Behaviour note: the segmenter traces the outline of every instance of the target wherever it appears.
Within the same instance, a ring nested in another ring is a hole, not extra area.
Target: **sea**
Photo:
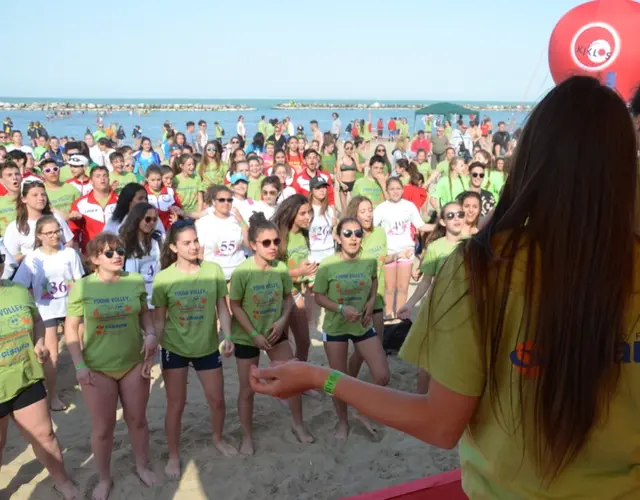
[[[156,111],[143,115],[127,112],[113,112],[100,115],[96,112],[73,111],[71,117],[47,119],[48,111],[26,111],[6,110],[0,121],[9,116],[12,120],[15,128],[25,133],[31,121],[39,121],[44,125],[51,136],[64,136],[81,139],[88,129],[95,132],[99,117],[106,126],[114,124],[123,125],[126,135],[125,144],[133,144],[132,129],[139,124],[144,134],[155,143],[161,139],[163,125],[167,120],[179,131],[184,131],[186,121],[207,120],[210,137],[214,134],[213,122],[218,121],[226,131],[225,140],[235,133],[238,116],[244,115],[248,140],[256,133],[258,122],[263,115],[266,119],[290,117],[295,127],[302,125],[309,137],[310,120],[317,120],[322,131],[329,131],[334,110],[339,114],[344,129],[349,121],[356,119],[371,119],[374,127],[380,117],[385,123],[390,117],[407,118],[414,132],[424,128],[423,117],[415,119],[414,110],[386,109],[357,110],[337,109],[312,109],[278,110],[273,108],[279,104],[291,101],[286,99],[146,99],[142,98],[122,99],[79,99],[44,97],[38,98],[0,97],[0,102],[18,103],[45,102],[110,104],[217,104],[244,105],[255,109],[251,111],[202,112],[198,111]],[[495,125],[500,121],[506,122],[508,130],[514,130],[524,122],[528,113],[524,111],[477,111],[479,119],[489,115]],[[326,100],[302,99],[295,103],[329,103],[337,105],[354,104],[409,105],[413,104],[428,105],[437,101],[422,101]],[[458,101],[454,103],[482,106],[529,104],[533,103]]]

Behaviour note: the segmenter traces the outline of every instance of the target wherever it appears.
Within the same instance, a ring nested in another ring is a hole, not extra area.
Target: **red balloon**
[[[615,87],[626,101],[630,101],[636,89],[640,84],[640,3],[633,0],[596,0],[578,6],[567,13],[557,24],[552,34],[549,46],[549,64],[551,73],[556,84],[574,75],[586,75],[596,77],[603,83],[615,83]]]

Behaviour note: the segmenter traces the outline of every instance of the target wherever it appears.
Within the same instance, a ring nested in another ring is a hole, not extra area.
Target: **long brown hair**
[[[191,219],[180,219],[171,225],[170,229],[168,231],[162,248],[160,257],[161,269],[166,269],[177,261],[177,256],[169,246],[176,244],[179,234],[187,230],[191,230],[196,231],[195,222]]]
[[[217,170],[221,165],[221,146],[218,140],[209,140],[205,145],[203,154],[198,169],[198,174],[203,180],[207,169],[210,164],[215,164]],[[213,160],[210,160],[208,156],[206,151],[208,146],[214,146],[215,150],[215,156]]]
[[[29,236],[30,230],[28,223],[28,208],[22,198],[26,196],[33,188],[40,188],[44,190],[46,195],[46,189],[44,184],[40,181],[25,182],[21,189],[20,196],[17,197],[16,202],[16,223],[19,233]],[[48,197],[41,215],[53,215]]]
[[[505,403],[509,412],[512,403],[508,396],[500,402],[498,396],[503,387],[516,387],[515,404],[519,401],[523,443],[531,442],[533,449],[528,451],[545,483],[551,483],[587,444],[593,428],[605,419],[620,376],[616,353],[625,338],[624,312],[629,302],[634,274],[634,230],[637,177],[636,137],[627,108],[617,94],[591,78],[574,76],[553,89],[532,112],[522,134],[502,195],[493,215],[482,230],[462,247],[470,295],[475,307],[487,374],[487,388],[497,420]],[[500,356],[504,353],[505,327],[515,255],[526,255],[524,305],[516,344],[532,347],[530,354],[538,367],[535,377],[520,376],[513,384],[499,379]],[[502,233],[505,243],[495,247],[494,235]]]
[[[38,219],[35,228],[35,232],[36,236],[35,240],[34,245],[34,249],[42,247],[42,241],[37,236],[42,233],[42,229],[46,224],[53,223],[57,224],[59,232],[61,228],[59,221],[52,215],[45,215]]]

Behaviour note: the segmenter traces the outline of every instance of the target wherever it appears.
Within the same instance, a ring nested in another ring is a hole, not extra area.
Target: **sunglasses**
[[[346,229],[342,231],[342,235],[346,238],[350,238],[354,236],[358,239],[362,239],[363,235],[363,231],[360,229],[354,230]]]
[[[456,212],[449,212],[445,214],[445,218],[448,220],[452,220],[457,217],[457,218],[462,219],[465,217],[465,212],[463,211],[460,211]]]
[[[239,141],[231,141],[231,144],[239,144]]]
[[[212,147],[208,147],[207,149],[206,147],[206,151],[211,152],[215,152],[216,150],[216,149]]]
[[[384,149],[380,149],[376,150],[376,153],[386,153],[386,150]]]
[[[125,254],[125,249],[121,247],[119,247],[115,249],[116,250],[110,248],[104,251],[103,254],[107,259],[112,259],[116,254],[122,258]]]
[[[187,227],[194,226],[196,222],[192,219],[186,218],[185,219],[181,219],[175,222],[172,226],[176,229],[181,229]]]
[[[145,222],[148,223],[156,223],[158,219],[157,217],[147,216],[145,216],[144,219]]]
[[[274,190],[263,190],[262,193],[264,195],[269,195],[274,196],[278,194],[278,192]]]
[[[266,239],[261,241],[257,241],[265,248],[268,248],[272,246],[279,247],[281,240],[280,238],[276,238],[272,240],[270,239]]]
[[[475,178],[484,178],[485,176],[485,174],[483,173],[482,173],[475,172],[471,173],[471,176]]]
[[[44,173],[56,173],[59,171],[59,167],[55,166],[57,167],[47,167],[43,169]]]
[[[231,203],[233,202],[233,198],[216,198],[216,201],[220,203]]]

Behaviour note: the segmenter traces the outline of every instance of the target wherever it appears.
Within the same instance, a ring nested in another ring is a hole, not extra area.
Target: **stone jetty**
[[[136,104],[116,104],[94,103],[88,102],[84,103],[56,102],[26,102],[16,103],[0,102],[0,110],[33,111],[65,112],[68,111],[101,112],[134,112],[144,114],[157,111],[168,112],[172,111],[219,112],[227,112],[252,111],[256,109],[245,105],[219,104],[171,104],[167,103],[151,104],[142,103]]]
[[[339,103],[341,104],[309,102],[309,103],[290,101],[291,102],[281,103],[273,107],[273,109],[280,110],[373,110],[417,110],[429,104],[382,104],[377,102],[370,104],[357,104]],[[471,104],[462,105],[470,110],[479,111],[531,111],[532,105],[502,104],[489,104],[480,106]]]

